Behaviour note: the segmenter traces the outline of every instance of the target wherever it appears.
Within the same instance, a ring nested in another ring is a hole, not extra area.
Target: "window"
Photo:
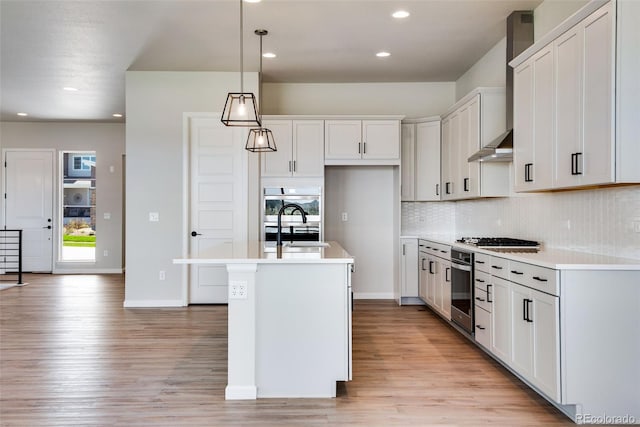
[[[92,166],[96,166],[95,165],[96,156],[91,156],[73,155],[73,171],[90,171]]]

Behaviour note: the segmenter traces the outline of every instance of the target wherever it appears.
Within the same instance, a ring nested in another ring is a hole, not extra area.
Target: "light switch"
[[[149,215],[149,221],[154,222],[158,222],[159,220],[159,213],[157,212],[150,212]]]
[[[110,173],[114,173],[115,172],[115,168],[112,164],[110,167],[109,165],[109,169]]]
[[[107,212],[106,211],[103,215],[103,218],[106,220],[110,220],[111,218],[111,213]]]

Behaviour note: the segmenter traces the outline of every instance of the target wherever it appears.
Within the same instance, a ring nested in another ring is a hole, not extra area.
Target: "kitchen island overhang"
[[[352,306],[351,273],[354,260],[338,242],[331,242],[325,247],[306,248],[284,247],[279,257],[273,246],[268,246],[261,242],[241,242],[233,245],[233,249],[226,254],[218,253],[191,258],[174,259],[175,264],[201,264],[226,265],[229,288],[228,319],[228,382],[225,392],[226,400],[254,399],[265,397],[309,398],[336,397],[336,381],[348,381],[352,379],[352,351],[351,310]]]

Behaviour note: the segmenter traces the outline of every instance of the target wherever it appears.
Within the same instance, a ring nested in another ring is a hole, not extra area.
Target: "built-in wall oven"
[[[285,204],[293,203],[301,206],[306,213],[307,221],[303,223],[301,213],[287,209],[282,216],[282,242],[293,241],[322,241],[322,188],[314,186],[305,187],[264,187],[263,192],[263,240],[269,242],[275,242],[277,238],[278,213]]]
[[[473,253],[452,248],[451,253],[451,280],[452,302],[451,313],[452,321],[470,334],[473,334],[474,311],[473,288]]]

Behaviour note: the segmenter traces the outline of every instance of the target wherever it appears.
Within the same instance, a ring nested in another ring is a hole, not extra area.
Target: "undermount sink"
[[[310,241],[298,241],[294,242],[285,242],[282,247],[301,248],[321,248],[330,247],[330,244],[326,242]]]

